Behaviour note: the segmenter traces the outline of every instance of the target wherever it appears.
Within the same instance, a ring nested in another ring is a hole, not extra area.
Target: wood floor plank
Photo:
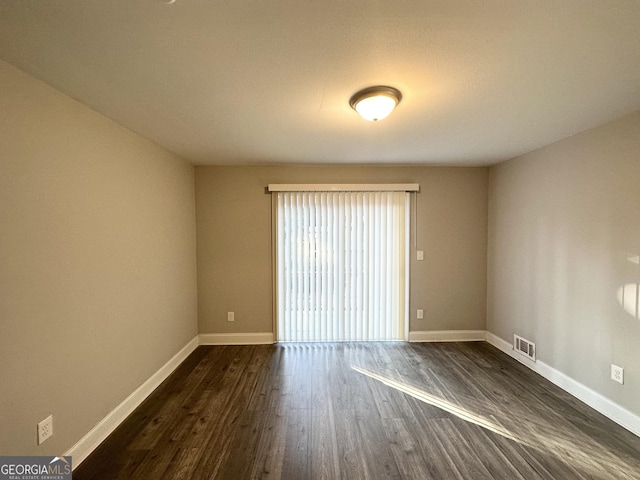
[[[379,416],[370,411],[363,415],[357,411],[355,420],[358,430],[360,440],[359,445],[361,452],[368,467],[373,472],[373,478],[380,479],[391,479],[402,478],[394,457],[389,445],[382,420]]]
[[[202,452],[200,448],[187,448],[185,449],[180,449],[174,459],[163,473],[161,478],[168,480],[186,480],[192,478],[192,473],[197,462],[200,457]]]
[[[498,448],[486,439],[485,431],[480,427],[459,419],[454,418],[451,421],[459,434],[466,442],[465,451],[472,451],[482,463],[493,479],[498,480],[532,480],[538,477],[533,469],[524,467],[523,462],[518,462],[521,468],[521,470]]]
[[[429,478],[436,480],[455,479],[464,480],[460,471],[440,440],[435,429],[432,428],[432,422],[441,419],[436,417],[422,415],[421,405],[416,404],[416,416],[417,422],[412,425],[412,434],[420,446],[426,467],[430,473]]]
[[[282,471],[282,479],[306,479],[311,478],[311,428],[312,422],[310,409],[293,409],[287,414],[287,419],[285,443],[285,450],[283,458]]]
[[[128,455],[127,461],[120,467],[117,477],[114,478],[117,480],[126,480],[130,478],[133,473],[137,470],[149,453],[147,450],[137,450],[133,451],[129,450]]]
[[[404,418],[394,418],[390,419],[382,419],[383,423],[392,454],[400,471],[402,478],[417,480],[431,478],[432,475],[424,458],[419,443],[414,440],[414,434]]]
[[[244,479],[398,479],[601,480],[640,480],[640,439],[485,342],[418,344],[384,342],[378,343],[299,344],[199,347],[114,433],[73,472],[75,480],[134,480],[177,479],[185,480]]]
[[[260,434],[264,426],[267,417],[255,411],[246,411],[241,416],[236,433],[233,438],[229,452],[220,468],[219,478],[251,478],[249,474],[252,468],[256,449],[260,438]]]
[[[460,472],[463,478],[467,478],[476,480],[485,479],[490,480],[492,476],[475,452],[470,448],[468,443],[455,427],[453,423],[453,419],[435,419],[430,422],[444,449]]]
[[[361,448],[362,440],[357,429],[353,428],[351,422],[356,415],[356,411],[352,409],[344,409],[340,408],[335,410],[336,424],[336,436],[338,448],[338,458],[341,478],[346,480],[355,478],[366,480],[371,480],[376,478],[374,471],[361,453]],[[310,478],[308,477],[298,477],[301,478]]]
[[[177,445],[170,445],[156,453],[152,451],[143,460],[135,471],[131,474],[129,478],[142,478],[155,479],[166,478],[165,473],[169,467],[171,465],[176,462],[176,457],[180,450]],[[76,472],[73,472],[74,477],[77,476]]]
[[[266,410],[265,420],[254,454],[255,459],[252,463],[252,467],[249,478],[278,479],[282,478],[282,473],[286,444],[287,414],[280,414],[276,411],[272,411]]]
[[[323,402],[323,406],[319,406],[311,410],[311,443],[310,447],[311,457],[311,478],[329,480],[339,478],[339,454],[338,450],[335,426],[335,419],[330,400]]]

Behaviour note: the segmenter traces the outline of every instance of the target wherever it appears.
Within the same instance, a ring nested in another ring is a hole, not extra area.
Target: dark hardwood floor
[[[623,429],[485,342],[416,344],[398,343],[294,344],[281,345],[200,347],[73,473],[74,480],[105,479],[248,479],[255,478],[294,479],[526,479],[640,479],[640,438]]]

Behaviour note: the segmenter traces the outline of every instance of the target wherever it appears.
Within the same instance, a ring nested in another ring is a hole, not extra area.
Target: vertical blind
[[[277,192],[276,264],[277,288],[276,296],[278,342],[360,341],[397,340],[405,339],[406,292],[409,195],[404,192]]]

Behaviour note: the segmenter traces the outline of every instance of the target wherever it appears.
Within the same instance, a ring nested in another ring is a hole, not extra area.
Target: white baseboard
[[[274,344],[274,336],[272,332],[260,332],[256,333],[221,333],[199,334],[199,345],[244,345],[267,344]]]
[[[409,342],[451,342],[474,341],[485,341],[486,335],[486,330],[445,330],[441,331],[409,331]]]
[[[539,360],[534,362],[517,353],[510,343],[487,331],[486,341],[525,365],[556,385],[588,405],[597,411],[636,435],[640,437],[640,417],[629,411],[595,391]]]
[[[97,447],[171,374],[198,346],[198,337],[194,337],[164,365],[105,417],[80,440],[63,455],[73,457],[73,470],[82,463],[92,452]]]

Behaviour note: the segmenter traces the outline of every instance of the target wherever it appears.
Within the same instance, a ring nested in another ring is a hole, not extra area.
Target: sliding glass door
[[[408,251],[408,193],[402,192],[278,192],[276,202],[277,326],[279,342],[373,341],[405,339],[407,299]]]

